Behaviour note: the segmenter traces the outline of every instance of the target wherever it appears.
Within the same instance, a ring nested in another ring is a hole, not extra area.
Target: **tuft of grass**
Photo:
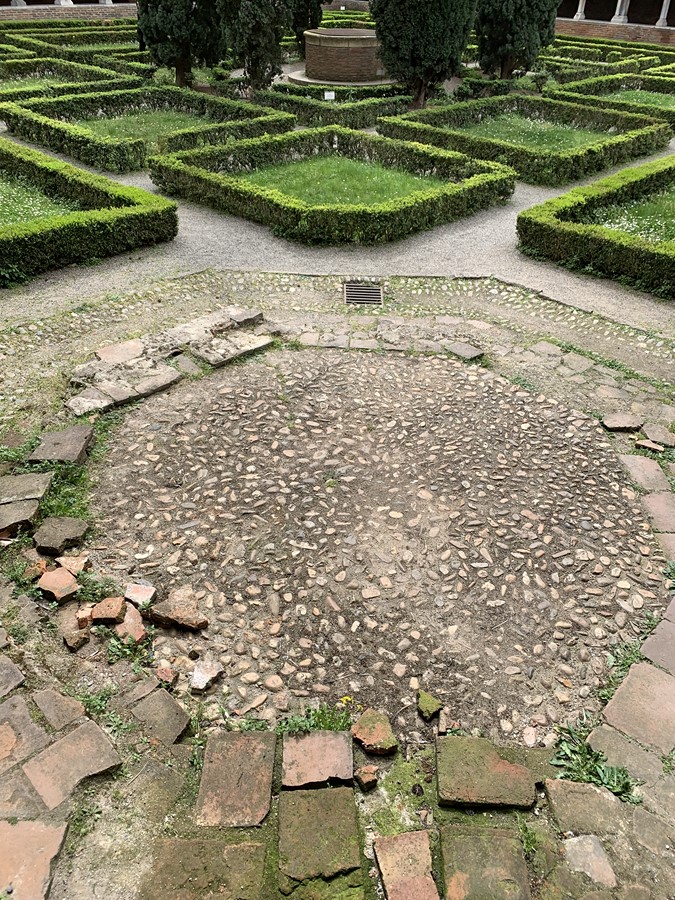
[[[297,734],[315,731],[345,731],[350,729],[352,722],[352,713],[343,703],[333,708],[325,703],[315,709],[309,708],[301,715],[293,715],[285,717],[278,722],[276,728],[277,734]]]
[[[607,652],[606,656],[609,669],[609,673],[603,684],[597,691],[598,697],[605,702],[609,701],[625,678],[631,666],[641,661],[643,657],[641,648],[644,641],[658,625],[659,619],[652,613],[648,611],[643,618],[638,639],[632,642],[625,642],[620,644],[611,652]]]
[[[664,774],[668,775],[675,774],[675,748],[670,753],[662,757],[663,769]]]
[[[527,822],[519,813],[517,817],[518,832],[523,848],[523,852],[528,859],[534,855],[538,848],[540,843],[540,839],[537,833],[534,829],[530,828]]]
[[[561,773],[556,777],[577,782],[593,784],[607,789],[624,802],[635,804],[642,803],[642,798],[634,790],[642,783],[631,776],[627,769],[609,765],[605,754],[595,750],[587,743],[587,738],[596,723],[585,715],[576,724],[556,725],[556,731],[560,737],[555,756],[551,760],[552,765],[561,768]]]
[[[78,593],[78,600],[82,603],[87,603],[96,604],[109,597],[113,597],[120,596],[124,593],[113,579],[106,577],[100,577],[92,573],[86,572],[82,572],[77,575],[77,580],[80,585],[80,589]]]
[[[131,663],[134,670],[139,673],[146,667],[151,666],[154,659],[153,644],[153,633],[149,632],[145,640],[136,642],[133,638],[122,639],[110,629],[105,626],[99,626],[96,630],[99,637],[107,641],[107,656],[109,665],[113,665],[117,662],[125,660]]]

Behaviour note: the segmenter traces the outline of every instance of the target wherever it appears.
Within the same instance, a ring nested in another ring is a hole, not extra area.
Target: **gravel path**
[[[194,273],[205,269],[373,276],[405,275],[494,276],[505,281],[525,285],[559,302],[601,314],[624,324],[668,334],[675,334],[675,313],[672,306],[646,294],[627,289],[616,283],[577,275],[555,266],[531,260],[517,251],[515,225],[518,212],[569,190],[569,186],[557,189],[540,188],[519,183],[513,198],[504,206],[490,209],[472,217],[383,247],[307,247],[274,237],[267,228],[190,203],[180,202],[180,232],[175,242],[107,260],[94,267],[66,269],[38,279],[21,288],[0,292],[0,319],[9,323],[42,317],[105,292],[124,292],[138,289],[161,277]],[[154,189],[147,174],[135,174],[118,178],[124,183]],[[675,151],[675,140],[668,151]]]

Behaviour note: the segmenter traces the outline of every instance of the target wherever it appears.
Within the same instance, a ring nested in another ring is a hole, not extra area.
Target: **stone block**
[[[60,431],[43,433],[39,445],[28,458],[28,462],[62,462],[76,464],[81,464],[86,460],[87,452],[94,438],[94,431],[92,427],[87,425],[75,425]]]
[[[85,709],[81,702],[50,689],[34,693],[32,698],[51,727],[58,731],[71,723],[85,714]]]
[[[318,731],[298,736],[286,735],[283,740],[282,785],[287,788],[293,788],[325,785],[330,782],[351,782],[353,777],[353,763],[352,740],[349,732]]]
[[[144,342],[138,338],[102,347],[96,350],[96,356],[102,361],[111,365],[119,365],[125,363],[142,356],[144,349]]]
[[[197,631],[208,627],[208,619],[203,612],[192,588],[188,585],[176,589],[171,592],[166,600],[156,604],[149,610],[149,618],[157,625],[168,628],[181,628],[186,630]]]
[[[9,770],[32,754],[44,748],[49,742],[49,737],[45,730],[38,725],[32,720],[26,701],[20,696],[10,698],[0,705],[0,774]]]
[[[642,645],[642,653],[644,657],[662,668],[675,675],[675,623],[664,619]],[[672,740],[675,747],[675,733]]]
[[[638,843],[657,856],[661,856],[675,848],[675,825],[671,824],[646,810],[641,806],[636,806],[633,812],[633,834]]]
[[[438,792],[440,805],[499,806],[530,808],[536,800],[535,777],[530,769],[503,759],[491,742],[485,739],[452,735],[438,738],[436,744]]]
[[[375,854],[387,900],[438,900],[439,894],[432,876],[432,863],[428,831],[417,831],[389,837],[381,837],[376,839],[374,844]]]
[[[21,770],[16,768],[14,770],[0,777],[0,819],[14,819],[18,820],[35,819],[45,811],[44,806]]]
[[[93,721],[88,721],[54,743],[23,766],[23,770],[48,808],[53,810],[69,798],[79,783],[87,777],[104,773],[118,767],[121,763],[120,757],[105,733]]]
[[[104,412],[112,408],[114,404],[111,398],[102,392],[93,387],[89,387],[84,390],[67,401],[65,405],[76,416],[82,416],[92,413],[97,413]]]
[[[114,380],[109,379],[96,382],[96,388],[108,396],[117,406],[140,399],[139,393],[123,378],[118,378]]]
[[[596,883],[612,889],[617,886],[617,880],[609,859],[599,839],[595,836],[583,836],[570,838],[564,841],[564,850],[567,863],[572,871],[582,873]]]
[[[48,517],[34,534],[34,541],[37,551],[48,555],[57,556],[63,553],[68,548],[78,545],[83,539],[89,526],[88,522],[80,519],[69,517]]]
[[[612,727],[602,724],[594,729],[589,736],[588,742],[593,749],[605,754],[610,765],[625,767],[632,776],[648,785],[655,784],[662,774],[662,764],[660,756],[643,748]]]
[[[29,473],[18,475],[6,475],[0,478],[0,505],[16,503],[28,500],[41,500],[50,488],[53,473]]]
[[[669,484],[661,468],[657,462],[649,458],[637,455],[620,455],[620,459],[630,475],[633,481],[642,488],[648,491],[669,491]]]
[[[0,505],[0,539],[4,540],[15,537],[19,532],[29,530],[38,513],[39,507],[39,500],[28,500]]]
[[[214,733],[207,740],[200,788],[195,810],[195,824],[202,826],[251,827],[261,824],[270,809],[276,737],[272,732],[231,733]]]
[[[634,432],[640,430],[644,421],[642,417],[632,413],[622,413],[607,414],[602,421],[602,425],[609,431],[622,432]]]
[[[52,879],[53,863],[61,848],[65,837],[67,824],[50,824],[39,821],[33,822],[19,822],[13,825],[8,822],[0,822],[0,845],[4,849],[0,856],[0,884],[4,888],[10,885],[17,900],[44,900],[48,895]]]
[[[562,832],[572,832],[576,834],[614,834],[621,830],[624,823],[624,810],[621,801],[609,791],[592,785],[557,779],[548,779],[546,783],[546,793],[554,816]]]
[[[219,660],[213,654],[207,653],[197,661],[191,677],[190,686],[191,691],[196,694],[201,694],[208,690],[223,673],[224,669]]]
[[[665,755],[673,749],[673,737],[675,733],[675,677],[646,663],[639,663],[632,666],[627,676],[605,709],[604,716],[607,723],[625,734],[634,738],[647,747],[652,748]]]
[[[279,869],[285,876],[297,882],[318,878],[331,879],[338,875],[360,869],[359,834],[356,809],[353,792],[350,788],[339,788],[282,792],[279,802]]]
[[[5,655],[0,656],[0,698],[4,697],[25,681],[24,676],[20,669]]]
[[[157,366],[153,373],[135,384],[135,390],[141,397],[146,397],[165,390],[182,379],[182,374],[175,369],[169,366]]]
[[[453,900],[466,900],[488,898],[492,900],[530,900],[529,875],[520,840],[515,833],[504,829],[484,827],[475,828],[449,825],[441,829],[441,845],[446,895]]]
[[[649,494],[642,498],[642,503],[648,516],[651,520],[654,528],[659,531],[670,533],[675,533],[675,494],[669,491],[663,491]]]
[[[133,715],[142,723],[149,736],[157,739],[165,745],[171,745],[181,737],[189,725],[189,716],[183,707],[164,689],[155,691],[138,703],[132,710]]]
[[[672,432],[663,425],[651,423],[646,423],[642,430],[648,439],[665,447],[671,448],[675,448],[675,433]]]
[[[386,714],[373,709],[366,709],[358,720],[352,727],[351,731],[354,739],[368,753],[376,755],[387,755],[395,753],[398,748],[398,743],[395,737],[389,720]]]
[[[450,353],[466,361],[473,361],[482,358],[484,354],[483,351],[470,344],[463,342],[453,342],[445,345],[445,349]]]

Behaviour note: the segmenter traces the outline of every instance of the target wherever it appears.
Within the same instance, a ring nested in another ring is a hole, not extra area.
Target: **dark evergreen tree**
[[[223,54],[222,32],[218,10],[213,0],[138,0],[138,26],[156,64],[176,69],[176,85],[183,87],[188,85],[191,79],[192,66],[196,64],[213,65],[220,61]]]
[[[318,28],[320,26],[323,12],[321,0],[294,0],[293,7],[293,15],[292,28],[303,56],[304,56],[305,46],[304,33],[306,30]]]
[[[375,0],[371,0],[370,11],[376,23],[376,31],[381,46],[380,55],[387,72],[394,78],[407,85],[414,97],[413,107],[419,108],[424,106],[430,90],[458,71],[462,54],[468,42],[475,14],[476,0]]]
[[[245,76],[253,90],[265,88],[271,83],[275,75],[280,74],[283,57],[281,40],[292,25],[294,0],[238,0],[237,14],[231,29],[234,54],[243,64]]]
[[[556,15],[559,4],[558,0],[479,0],[476,27],[480,65],[485,72],[492,74],[498,72],[501,78],[506,79],[512,77],[514,71],[519,68],[529,69],[537,58],[542,48],[547,46],[554,40]]]

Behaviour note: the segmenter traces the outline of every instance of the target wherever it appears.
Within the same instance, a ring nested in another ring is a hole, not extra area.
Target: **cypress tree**
[[[517,68],[530,69],[542,49],[554,40],[556,15],[559,4],[558,0],[479,0],[476,27],[480,65],[485,72],[491,74],[498,71],[501,78],[509,79]]]
[[[292,29],[295,35],[298,45],[301,50],[303,57],[305,49],[304,31],[320,27],[323,13],[321,0],[294,0],[293,7],[293,14]]]
[[[370,11],[376,23],[376,31],[380,44],[381,60],[390,76],[407,85],[414,98],[413,107],[419,108],[424,106],[430,90],[458,71],[462,54],[468,42],[475,14],[476,0],[376,0],[371,0]]]
[[[245,77],[253,89],[260,89],[268,86],[276,75],[280,74],[283,55],[281,40],[292,24],[294,0],[239,0],[237,14],[232,26],[232,36],[234,53],[243,63]]]
[[[223,52],[220,16],[213,0],[138,0],[138,23],[146,44],[155,62],[160,65],[176,69],[176,85],[184,87],[190,83],[193,64],[213,65],[220,61]]]

